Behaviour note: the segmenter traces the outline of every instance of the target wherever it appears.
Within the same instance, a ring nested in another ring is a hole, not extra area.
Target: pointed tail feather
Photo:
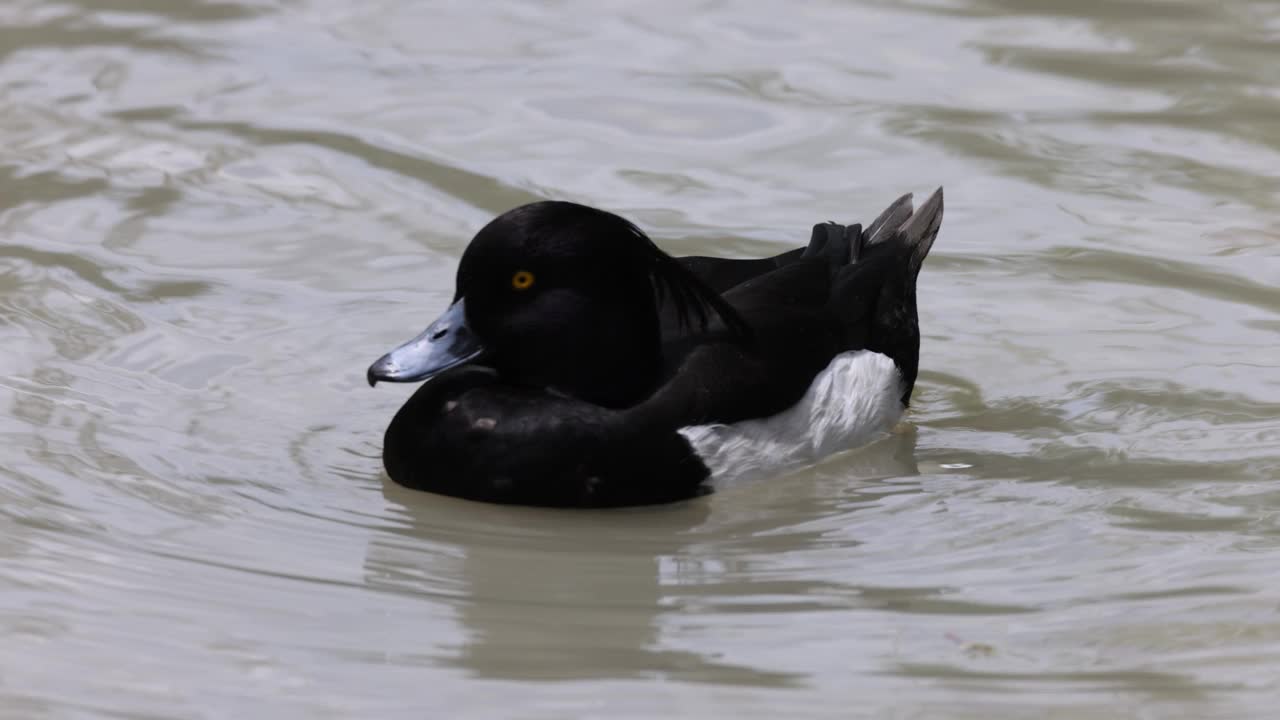
[[[912,216],[913,208],[913,197],[912,193],[907,193],[893,202],[873,221],[866,228],[863,235],[865,245],[870,246],[878,244],[887,240],[893,236],[893,231],[899,228]]]
[[[910,263],[910,271],[914,277],[918,273],[939,232],[942,220],[944,207],[943,198],[943,190],[940,186],[919,209],[914,212],[909,219],[898,228],[898,233],[904,242],[912,248]]]

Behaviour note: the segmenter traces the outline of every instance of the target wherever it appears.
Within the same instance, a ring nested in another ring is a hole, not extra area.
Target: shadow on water
[[[888,674],[936,680],[957,688],[973,692],[997,692],[1003,695],[1043,693],[1055,686],[1068,685],[1074,690],[1108,695],[1118,693],[1147,695],[1160,701],[1180,700],[1186,702],[1203,701],[1209,699],[1212,693],[1233,688],[1228,685],[1212,685],[1199,682],[1190,676],[1172,672],[1125,670],[1102,672],[1017,672],[977,671],[945,664],[912,664],[900,665]]]
[[[977,98],[953,97],[941,103],[889,109],[887,127],[999,168],[1000,173],[1053,189],[1135,200],[1157,197],[1161,190],[1175,189],[1269,212],[1280,182],[1261,157],[1280,146],[1276,121],[1280,103],[1268,89],[1275,85],[1275,39],[1266,22],[1268,11],[1264,4],[1243,1],[1211,3],[1134,0],[1067,3],[1056,0],[979,0],[943,7],[931,2],[906,3],[923,16],[954,15],[999,23],[1022,22],[1032,34],[974,32],[964,44],[981,54],[986,71],[1009,68],[1017,75],[1041,79],[1029,92],[1077,98],[1076,103],[1039,105],[1022,93],[989,92]],[[1082,45],[1076,41],[1082,31],[1101,41]],[[1098,130],[1105,130],[1111,137],[1098,143]]]
[[[1262,311],[1280,315],[1280,295],[1273,286],[1255,282],[1235,274],[1216,271],[1200,263],[1185,262],[1169,258],[1156,258],[1104,249],[1059,247],[1041,256],[1040,261],[1047,265],[1055,280],[1062,283],[1111,283],[1194,293],[1212,299],[1252,306]]]
[[[192,298],[209,292],[214,287],[211,283],[199,280],[177,281],[144,281],[134,290],[123,286],[106,277],[109,270],[125,271],[121,267],[100,264],[80,253],[41,250],[16,244],[0,244],[0,259],[11,258],[25,261],[36,267],[47,269],[62,269],[74,274],[82,281],[99,289],[119,296],[124,300],[136,303],[158,302],[163,300]],[[138,322],[137,330],[142,326]]]
[[[291,128],[273,128],[242,122],[223,121],[215,122],[180,118],[170,111],[174,117],[164,118],[182,130],[222,132],[260,146],[292,144],[306,144],[361,159],[372,166],[417,180],[448,195],[495,214],[515,206],[542,199],[536,195],[508,184],[497,178],[469,171],[455,165],[433,161],[417,155],[382,147],[368,140],[344,133],[327,130]],[[152,112],[149,120],[160,121],[168,112]]]
[[[408,524],[396,532],[418,539],[446,543],[443,557],[407,552],[394,539],[375,535],[365,559],[369,585],[397,588],[420,587],[425,578],[445,576],[457,580],[455,610],[468,638],[453,657],[444,660],[480,677],[528,680],[565,680],[678,676],[685,681],[758,686],[785,686],[799,683],[800,676],[759,670],[688,651],[661,648],[663,617],[677,610],[663,567],[685,552],[696,530],[707,520],[711,507],[702,499],[665,507],[615,511],[561,511],[480,505],[407,490],[384,478],[383,495]]]
[[[685,631],[700,632],[703,621],[766,614],[782,621],[791,613],[883,610],[913,614],[1019,614],[1033,608],[950,599],[951,587],[890,587],[834,581],[800,567],[796,578],[755,571],[756,561],[808,551],[858,547],[857,538],[835,537],[828,526],[844,526],[852,513],[874,507],[888,497],[921,492],[902,478],[917,475],[914,432],[907,431],[791,476],[720,489],[710,496],[675,505],[610,511],[564,511],[496,506],[452,499],[402,488],[383,476],[380,491],[397,523],[372,537],[365,558],[365,580],[370,587],[449,599],[466,639],[442,659],[479,677],[547,681],[657,677],[715,684],[786,687],[806,685],[806,674],[762,668],[734,662],[723,653],[671,647]]]
[[[982,476],[1066,483],[1081,487],[1166,487],[1209,480],[1242,483],[1273,477],[1280,439],[1270,426],[1280,407],[1237,394],[1185,386],[1165,380],[1137,377],[1067,383],[1063,397],[985,399],[978,388],[962,378],[933,370],[920,375],[936,397],[919,422],[930,430],[931,445],[921,456],[966,464]],[[1187,453],[1187,441],[1197,439],[1196,452]],[[1252,452],[1240,452],[1241,444],[1252,446]]]
[[[269,8],[261,5],[256,6],[224,0],[63,0],[60,4],[78,7],[86,14],[95,15],[106,12],[138,14],[156,16],[174,22],[219,22],[252,19],[269,13]]]
[[[95,196],[107,190],[110,184],[104,179],[95,177],[73,178],[59,171],[47,170],[36,172],[23,172],[20,165],[0,165],[0,185],[3,189],[0,199],[0,213],[28,204],[48,205],[62,201]]]
[[[206,52],[189,43],[159,36],[147,29],[100,26],[87,26],[65,17],[56,17],[36,24],[0,26],[0,62],[19,52],[31,50],[66,50],[95,47],[115,47],[126,48],[131,51],[147,51],[174,54],[195,58],[206,56]]]
[[[951,14],[979,18],[1016,16],[1031,17],[1037,16],[1057,18],[1151,21],[1156,19],[1202,21],[1216,15],[1212,7],[1199,2],[1135,0],[1090,0],[1068,3],[1057,0],[974,0],[945,7],[935,2],[920,2],[912,0],[904,3],[887,2],[883,4],[909,8],[931,15]]]

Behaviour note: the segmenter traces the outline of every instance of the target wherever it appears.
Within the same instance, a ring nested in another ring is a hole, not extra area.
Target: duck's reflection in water
[[[813,520],[813,512],[848,512],[848,494],[837,492],[832,483],[794,477],[785,479],[786,509],[773,513],[768,506],[779,498],[766,482],[675,505],[607,511],[555,510],[495,506],[452,499],[405,489],[384,478],[382,489],[390,510],[404,522],[393,532],[375,534],[366,557],[366,581],[372,586],[429,595],[452,608],[463,635],[407,627],[432,639],[436,661],[458,665],[478,677],[537,680],[672,677],[685,681],[762,686],[802,685],[804,676],[736,663],[722,653],[673,648],[663,632],[676,625],[698,624],[707,591],[699,584],[714,584],[726,566],[717,549],[741,537]],[[913,433],[900,435],[839,461],[847,487],[863,486],[877,478],[915,474]],[[805,543],[809,532],[783,533],[786,543]]]

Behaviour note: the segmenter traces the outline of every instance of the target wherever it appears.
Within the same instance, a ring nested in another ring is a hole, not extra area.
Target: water
[[[788,3],[438,2],[311,0],[7,0],[0,9],[0,697],[3,718],[837,717],[900,718],[1269,718],[1280,696],[1280,364],[1275,350],[1280,324],[1280,5],[1264,2],[1001,0]],[[787,478],[745,485],[684,505],[605,514],[480,506],[401,490],[383,479],[378,458],[382,428],[412,388],[364,386],[364,367],[417,330],[449,300],[456,258],[475,229],[495,213],[536,197],[574,198],[625,213],[673,251],[760,256],[800,243],[815,220],[867,220],[901,192],[947,187],[948,216],[921,280],[923,374],[906,429],[868,448]]]

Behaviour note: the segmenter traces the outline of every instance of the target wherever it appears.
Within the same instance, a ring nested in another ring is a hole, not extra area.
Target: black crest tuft
[[[659,248],[645,233],[629,221],[623,220],[642,261],[648,265],[656,299],[660,306],[670,302],[682,329],[708,329],[713,316],[719,317],[730,337],[737,341],[747,341],[751,335],[749,326],[721,295],[706,285],[673,257]]]

